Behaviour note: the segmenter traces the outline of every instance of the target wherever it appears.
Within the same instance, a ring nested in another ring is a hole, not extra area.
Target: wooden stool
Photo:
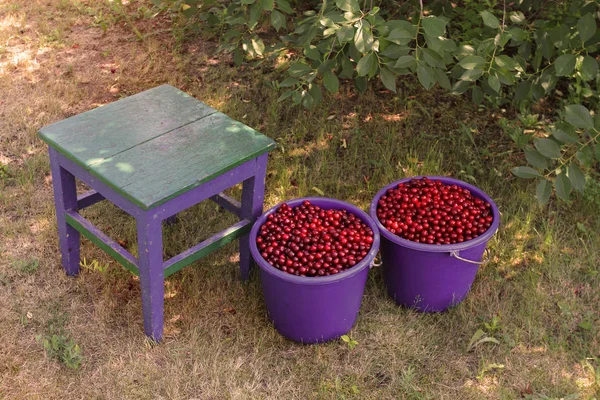
[[[164,278],[239,237],[241,278],[247,280],[252,263],[249,247],[249,232],[253,222],[262,214],[267,155],[276,145],[272,140],[169,85],[163,85],[42,128],[38,134],[49,146],[62,263],[67,275],[78,275],[80,260],[80,233],[104,250],[129,270],[140,277],[145,334],[157,341],[162,339],[164,304]],[[167,261],[163,261],[162,221],[208,198],[241,218],[236,224]],[[139,257],[137,259],[78,213],[82,209],[106,198],[136,219]],[[243,181],[241,203],[221,192]],[[77,196],[75,177],[94,189],[84,195]]]

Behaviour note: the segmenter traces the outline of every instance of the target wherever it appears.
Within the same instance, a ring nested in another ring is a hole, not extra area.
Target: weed
[[[342,341],[346,343],[350,351],[352,351],[358,344],[358,342],[347,335],[342,335],[341,338]]]
[[[24,275],[32,275],[38,270],[39,266],[39,260],[33,258],[28,259],[20,260],[13,262],[13,267],[19,274]]]
[[[88,263],[85,257],[84,256],[82,261],[80,261],[80,266],[85,269],[92,271],[103,273],[107,271],[109,265],[105,264],[100,264],[98,260],[94,259],[90,262]]]
[[[485,363],[480,369],[476,377],[478,380],[482,380],[485,376],[488,373],[494,371],[499,371],[504,369],[505,365],[504,364],[494,363]]]
[[[488,322],[484,322],[484,326],[486,330],[489,334],[493,335],[497,333],[501,330],[500,317],[501,316],[496,315]]]
[[[8,165],[6,165],[0,162],[0,183],[8,183],[8,182],[12,175]]]
[[[493,337],[489,336],[487,336],[483,330],[479,329],[474,333],[469,342],[467,347],[467,351],[470,351],[474,349],[481,344],[486,343],[492,343],[499,344],[499,341]]]
[[[36,339],[41,342],[46,353],[50,358],[55,359],[62,363],[67,367],[71,369],[79,369],[83,359],[82,353],[79,345],[75,343],[73,339],[71,339],[66,336],[53,334],[45,336],[38,335]]]
[[[41,344],[48,357],[61,363],[70,369],[79,369],[83,360],[82,352],[80,346],[65,332],[65,325],[68,319],[66,314],[61,311],[59,304],[55,303],[50,306],[50,316],[45,325],[45,332],[36,336],[36,341]]]

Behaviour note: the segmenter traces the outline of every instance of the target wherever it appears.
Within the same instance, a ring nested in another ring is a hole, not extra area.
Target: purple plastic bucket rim
[[[449,252],[465,250],[488,242],[498,229],[500,221],[500,214],[497,206],[493,200],[482,190],[472,185],[460,180],[454,178],[439,176],[428,176],[427,175],[404,178],[389,184],[380,190],[373,199],[370,206],[370,215],[379,229],[381,235],[396,244],[414,250],[426,252]],[[439,180],[446,184],[454,184],[463,188],[470,190],[473,195],[490,203],[493,216],[493,222],[486,232],[475,238],[461,243],[440,245],[414,242],[405,239],[393,234],[386,228],[382,225],[377,216],[376,212],[379,199],[385,194],[388,189],[395,188],[398,184],[407,182],[413,179],[420,179],[424,177],[430,180]]]
[[[288,282],[306,285],[319,285],[330,284],[357,275],[364,269],[370,267],[375,257],[379,250],[380,240],[380,236],[378,227],[371,217],[365,212],[359,208],[347,202],[335,199],[324,197],[303,197],[281,202],[262,214],[253,225],[249,237],[251,254],[262,271]],[[315,277],[305,277],[293,275],[280,270],[268,263],[261,255],[256,245],[256,239],[259,229],[265,222],[268,216],[273,213],[284,203],[292,207],[302,204],[306,200],[310,201],[312,204],[323,208],[322,203],[328,203],[327,209],[338,208],[344,208],[351,212],[369,226],[373,233],[373,242],[370,250],[366,256],[358,263],[354,266],[344,271],[334,275]]]

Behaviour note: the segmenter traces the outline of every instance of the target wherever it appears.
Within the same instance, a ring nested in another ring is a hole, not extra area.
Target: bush
[[[293,60],[276,87],[283,92],[279,98],[310,109],[322,101],[322,89],[335,93],[339,90],[340,80],[352,80],[358,92],[365,92],[370,84],[381,85],[396,93],[398,76],[413,75],[427,91],[436,85],[455,94],[467,94],[476,105],[485,101],[491,104],[526,111],[534,104],[542,102],[555,118],[544,137],[535,137],[519,132],[518,142],[529,165],[513,169],[514,175],[528,179],[538,179],[537,198],[542,203],[547,202],[554,188],[559,198],[568,200],[572,190],[584,191],[586,176],[594,176],[596,163],[600,161],[599,75],[598,58],[600,32],[597,28],[600,4],[584,0],[553,2],[538,0],[523,0],[509,6],[504,2],[464,0],[455,6],[444,1],[409,3],[399,6],[393,1],[326,0],[309,2],[281,0],[237,0],[222,2],[207,0],[153,0],[162,7],[180,12],[221,41],[220,51],[231,53],[237,65],[254,60],[258,62],[272,61],[287,53],[294,54]]]

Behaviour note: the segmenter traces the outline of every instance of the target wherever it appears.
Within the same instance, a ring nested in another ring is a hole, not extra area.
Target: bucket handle
[[[450,252],[450,256],[457,258],[459,260],[469,263],[478,265],[482,265],[487,264],[490,260],[490,254],[487,248],[486,248],[484,252],[484,260],[480,261],[475,261],[467,259],[460,257],[459,252],[458,250],[454,250]]]
[[[381,256],[379,252],[377,254],[371,263],[369,267],[371,269],[375,267],[379,267],[382,265]],[[379,258],[379,261],[376,260]]]

